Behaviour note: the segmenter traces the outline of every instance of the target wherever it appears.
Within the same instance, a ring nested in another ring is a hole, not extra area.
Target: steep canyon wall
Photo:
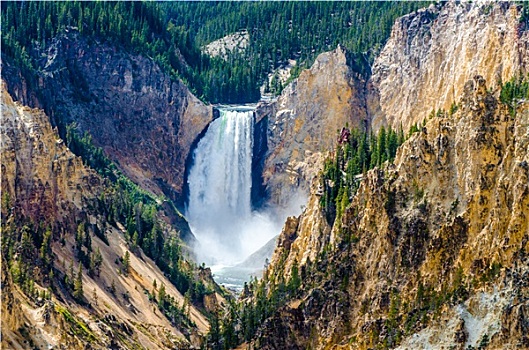
[[[496,3],[459,3],[451,1],[429,7],[399,18],[394,25],[389,39],[370,68],[361,56],[353,57],[340,47],[332,52],[321,54],[310,69],[305,71],[285,89],[275,102],[263,104],[257,110],[258,118],[265,118],[268,125],[268,145],[263,176],[271,201],[281,204],[285,197],[300,189],[306,193],[321,164],[320,155],[332,150],[340,129],[346,126],[378,130],[382,125],[398,130],[401,126],[406,133],[412,125],[427,119],[431,112],[441,109],[448,111],[461,95],[466,81],[476,75],[482,75],[494,92],[513,76],[527,74],[529,67],[529,34],[521,6],[506,2]]]
[[[102,147],[107,155],[132,179],[143,187],[157,194],[164,194],[178,203],[183,203],[182,192],[186,160],[193,142],[213,118],[213,108],[205,105],[194,96],[181,81],[171,78],[150,58],[132,54],[121,48],[83,37],[73,30],[54,38],[48,47],[43,48],[35,47],[31,53],[39,72],[32,85],[21,75],[19,70],[7,61],[3,62],[3,73],[9,91],[17,101],[30,106],[43,108],[51,118],[53,124],[62,128],[74,122],[81,133],[89,132],[96,146]]]

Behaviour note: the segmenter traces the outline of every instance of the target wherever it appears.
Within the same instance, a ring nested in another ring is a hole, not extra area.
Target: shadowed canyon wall
[[[49,47],[34,50],[31,54],[37,62],[39,74],[35,79],[36,86],[30,86],[18,69],[3,61],[3,75],[7,82],[8,89],[15,99],[27,105],[43,108],[51,118],[53,124],[62,128],[71,123],[76,123],[81,133],[88,131],[91,135],[95,145],[103,148],[106,154],[132,179],[143,187],[157,194],[164,194],[179,204],[183,203],[182,193],[186,161],[191,145],[213,118],[213,110],[194,97],[183,83],[168,76],[149,58],[128,53],[120,48],[84,38],[73,30],[54,39]]]

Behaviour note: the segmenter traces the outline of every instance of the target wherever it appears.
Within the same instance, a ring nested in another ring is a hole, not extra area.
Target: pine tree
[[[344,215],[343,214],[349,205],[349,195],[348,190],[349,189],[345,188],[343,194],[342,192],[342,196],[340,204],[340,211],[342,215]]]
[[[378,165],[379,157],[379,152],[377,144],[377,139],[376,139],[373,131],[372,131],[369,138],[370,161],[370,164],[369,168],[373,168],[377,166]]]
[[[164,283],[163,282],[159,289],[158,296],[158,303],[160,308],[164,308],[165,306],[166,292]]]
[[[82,260],[83,250],[82,252],[82,247],[84,242],[85,234],[85,226],[83,222],[82,222],[78,225],[75,240],[75,251],[76,257],[80,260]]]
[[[99,278],[100,274],[100,271],[103,259],[99,247],[98,247],[95,252],[91,255],[90,264],[90,268],[91,272],[95,273]]]
[[[299,275],[299,269],[297,260],[294,260],[291,272],[291,278],[289,282],[289,289],[292,294],[295,294],[301,285],[301,279]]]
[[[399,145],[398,142],[398,137],[396,132],[390,127],[388,132],[387,135],[386,148],[387,150],[388,160],[392,161],[395,157],[396,153],[396,151]]]
[[[69,272],[68,279],[69,277],[69,283],[73,285],[73,283],[75,279],[73,263],[73,261],[70,261]]]
[[[74,298],[80,301],[83,299],[83,291],[82,272],[82,266],[80,262],[79,264],[77,276],[74,282],[74,287],[73,294]]]
[[[184,301],[182,307],[182,313],[187,316],[189,317],[190,311],[190,305],[192,298],[192,288],[189,288],[184,295]]]
[[[211,325],[210,330],[208,336],[208,342],[211,349],[221,349],[220,342],[220,325],[219,316],[217,311],[215,311],[211,317],[210,322]]]
[[[116,287],[115,282],[113,279],[111,283],[110,290],[111,294],[115,295],[116,291]]]
[[[42,244],[40,250],[40,257],[46,269],[48,268],[52,258],[51,245],[51,230],[49,227],[45,232],[43,238]]]
[[[32,261],[35,258],[34,253],[34,246],[31,229],[28,226],[24,225],[22,229],[21,247],[22,261],[23,263]]]
[[[128,251],[126,251],[122,260],[123,260],[123,273],[127,276],[130,271],[130,255]]]
[[[49,282],[49,286],[53,291],[54,287],[54,273],[53,269],[51,269],[49,274],[48,276]]]
[[[408,136],[409,137],[413,134],[419,131],[419,127],[418,127],[417,123],[414,123],[410,128]]]
[[[133,249],[136,249],[138,247],[139,243],[138,232],[135,230],[132,237],[132,245]]]
[[[378,155],[377,165],[379,166],[381,165],[388,159],[386,151],[387,151],[386,146],[386,131],[383,125],[379,131],[377,141],[377,157]]]
[[[236,310],[236,304],[231,300],[227,302],[229,303],[227,318],[226,316],[222,323],[222,337],[224,341],[224,349],[231,349],[237,346],[237,341],[238,341],[234,326],[237,319]]]
[[[89,256],[92,250],[92,243],[90,234],[87,229],[86,231],[85,229],[85,234],[83,242],[83,244],[87,249]]]

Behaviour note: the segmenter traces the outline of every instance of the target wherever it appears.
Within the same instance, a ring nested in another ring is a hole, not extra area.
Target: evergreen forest
[[[31,82],[38,73],[32,52],[36,47],[45,48],[56,36],[68,31],[77,31],[82,35],[123,47],[127,50],[153,58],[161,67],[175,79],[181,79],[201,100],[212,103],[234,103],[257,102],[260,97],[259,88],[277,68],[285,65],[290,58],[297,61],[292,73],[294,78],[304,68],[310,67],[317,54],[334,49],[339,43],[352,52],[363,55],[367,62],[371,62],[388,37],[394,20],[399,16],[425,6],[427,2],[205,2],[118,2],[114,1],[96,2],[47,2],[5,2],[1,3],[2,39],[2,57],[11,60],[20,67],[27,80]],[[204,55],[201,48],[212,41],[245,29],[249,34],[249,44],[245,51],[231,54],[226,59]],[[272,92],[279,93],[283,86],[275,86]]]

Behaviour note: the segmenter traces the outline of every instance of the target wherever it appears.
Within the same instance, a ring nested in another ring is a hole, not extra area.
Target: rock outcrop
[[[250,36],[247,30],[242,31],[233,33],[224,37],[214,41],[206,45],[202,48],[202,52],[212,57],[220,57],[225,60],[228,60],[229,56],[235,53],[241,53],[245,51],[248,46],[250,40]]]
[[[80,133],[89,131],[96,146],[102,147],[107,155],[118,164],[125,174],[143,187],[157,194],[164,194],[178,203],[183,202],[181,197],[187,156],[194,141],[213,118],[213,110],[194,97],[183,83],[170,77],[150,58],[128,53],[123,49],[82,37],[75,30],[71,29],[53,40],[51,44],[44,48],[35,47],[31,53],[39,74],[32,85],[22,77],[19,70],[7,61],[3,61],[3,76],[7,82],[7,88],[15,99],[23,104],[44,109],[61,131],[67,124],[76,123]]]
[[[34,109],[14,103],[2,81],[2,135],[1,152],[2,166],[2,193],[9,198],[9,208],[1,208],[13,212],[17,212],[17,216],[29,218],[35,222],[52,220],[60,222],[65,221],[65,225],[74,222],[87,205],[103,191],[102,180],[94,171],[85,167],[80,158],[72,154],[50,124],[48,118],[42,110]]]
[[[268,151],[264,159],[259,160],[264,163],[263,180],[272,204],[285,205],[289,198],[300,188],[307,193],[311,179],[317,174],[322,163],[322,152],[326,152],[334,146],[339,131],[346,125],[363,127],[367,125],[365,82],[365,62],[360,58],[353,59],[341,46],[337,50],[319,55],[310,69],[302,72],[299,77],[286,87],[275,102],[261,104],[256,111],[258,123],[268,123]]]
[[[443,113],[429,120],[424,128],[401,146],[394,162],[368,172],[347,210],[330,228],[323,217],[315,187],[307,208],[300,218],[289,218],[280,237],[271,263],[266,273],[270,287],[284,276],[292,276],[293,266],[299,264],[301,286],[292,300],[287,300],[262,326],[253,345],[260,349],[341,349],[394,348],[400,344],[402,348],[427,348],[431,347],[505,349],[525,348],[529,346],[527,312],[529,305],[527,277],[529,271],[529,103],[521,102],[515,118],[486,86],[483,77],[478,76],[464,84],[463,96],[457,100],[460,109],[453,113]]]
[[[308,162],[313,152],[332,149],[338,130],[347,123],[358,126],[351,118],[351,105],[358,109],[354,113],[375,130],[385,126],[407,130],[415,123],[424,122],[425,126],[400,147],[395,162],[367,172],[346,212],[331,226],[320,208],[319,178],[313,183],[307,207],[300,217],[287,220],[268,269],[264,272],[265,290],[274,304],[278,295],[290,295],[261,325],[249,347],[263,349],[287,349],[454,348],[515,349],[529,347],[527,312],[529,286],[525,281],[529,273],[529,104],[523,99],[514,115],[498,98],[502,84],[514,77],[527,74],[529,67],[529,33],[521,6],[510,3],[479,2],[471,3],[448,2],[431,6],[398,19],[384,48],[375,60],[370,77],[354,80],[340,72],[349,71],[340,58],[340,50],[320,56],[311,70],[287,87],[277,101],[258,110],[269,125],[268,148],[264,178],[272,200],[299,187],[306,190],[312,178],[295,167]],[[349,105],[337,97],[352,86],[356,92]],[[327,86],[310,83],[316,70],[326,76]],[[328,96],[314,106],[311,101],[331,90],[335,99]],[[304,138],[305,120],[310,120],[312,138]],[[296,286],[298,277],[302,281],[299,289],[288,292],[292,285]],[[309,116],[320,115],[324,117],[321,124]],[[323,62],[329,62],[330,70],[321,69]],[[309,169],[318,169],[316,162]]]
[[[2,179],[1,183],[2,203],[2,348],[11,349],[46,348],[76,349],[83,348],[156,349],[179,348],[199,348],[209,327],[207,319],[198,308],[190,304],[152,260],[139,249],[126,243],[126,231],[121,223],[110,223],[105,210],[101,210],[101,199],[113,193],[108,183],[93,170],[84,166],[82,160],[70,151],[50,123],[47,115],[41,110],[29,108],[13,101],[2,81],[1,101],[2,119],[0,145]],[[79,221],[88,222],[83,241],[90,241],[90,249],[101,253],[100,272],[88,272],[81,264],[79,256],[73,248],[78,244],[75,234]],[[157,293],[162,284],[168,297],[181,306],[187,303],[190,323],[176,323],[164,315],[149,295]],[[81,301],[73,299],[67,281],[74,278],[72,271],[74,264],[82,270],[81,289],[85,291]],[[50,227],[53,232],[50,239],[50,251],[46,252],[39,242],[39,228]],[[122,260],[126,253],[130,257],[128,273],[123,273]],[[211,275],[203,268],[200,278],[211,284]],[[163,227],[164,234],[176,236],[170,227]],[[31,270],[24,272],[22,266],[31,266]],[[45,260],[49,261],[50,267],[46,271]],[[23,231],[31,233],[25,240]],[[27,282],[21,282],[25,273]],[[215,289],[213,283],[206,287]],[[35,261],[27,263],[32,256]]]
[[[525,74],[529,71],[529,35],[521,6],[506,2],[498,3],[485,3],[449,2],[431,6],[399,18],[394,25],[390,38],[370,69],[360,57],[353,59],[341,48],[318,56],[313,66],[285,88],[277,100],[271,103],[262,103],[257,110],[258,121],[268,124],[267,153],[260,161],[263,165],[263,185],[272,203],[284,205],[285,199],[298,191],[308,193],[310,182],[321,166],[321,153],[332,149],[340,129],[347,125],[376,130],[383,126],[398,130],[401,126],[405,132],[415,123],[419,123],[428,118],[432,111],[449,110],[463,93],[465,80],[475,75],[482,75],[495,91],[501,84],[516,75]]]
[[[465,81],[476,74],[482,75],[493,89],[518,74],[526,74],[529,69],[529,33],[526,22],[521,21],[522,7],[509,2],[449,2],[435,5],[399,18],[394,25],[389,40],[375,60],[369,84],[369,112],[373,127],[377,129],[384,125],[390,125],[397,129],[401,124],[406,131],[414,122],[422,122],[432,110],[443,109],[447,111],[463,92]]]

